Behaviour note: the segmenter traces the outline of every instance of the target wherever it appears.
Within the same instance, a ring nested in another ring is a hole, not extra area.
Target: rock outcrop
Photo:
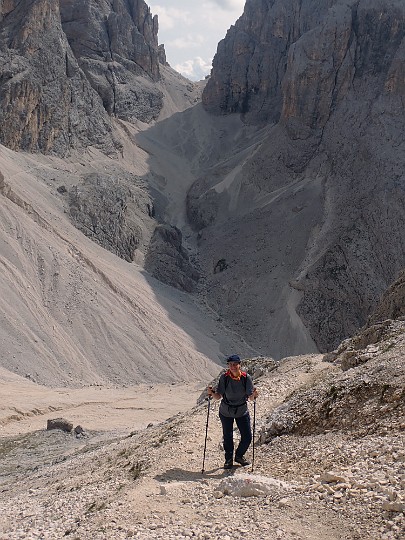
[[[188,253],[182,244],[182,236],[181,231],[176,227],[162,224],[157,226],[151,239],[145,259],[145,269],[149,271],[152,276],[167,284],[187,292],[192,292],[196,290],[199,278],[199,273],[190,260]]]
[[[405,344],[405,322],[385,326],[385,331],[375,334],[372,351],[366,344],[370,337],[364,339],[364,335],[360,334],[342,345],[334,364],[340,366],[345,357],[345,351],[351,349],[364,358],[360,365],[352,365],[350,371],[346,370],[342,373],[334,373],[292,395],[273,411],[262,430],[261,437],[262,442],[267,442],[273,438],[288,433],[304,435],[324,433],[328,430],[343,430],[362,436],[372,433],[382,433],[394,429],[401,431],[404,425],[405,411],[405,400],[403,360],[402,356]],[[365,345],[364,349],[359,348],[361,344]]]
[[[167,61],[165,48],[163,44],[160,44],[158,48],[158,55],[159,63],[164,65],[169,66],[168,62]]]
[[[376,308],[370,317],[368,323],[369,325],[373,325],[379,321],[383,321],[387,319],[395,319],[405,316],[405,271],[402,271],[397,279],[383,294]]]
[[[157,17],[152,17],[150,10],[143,0],[114,0],[107,1],[45,0],[16,2],[11,0],[0,4],[0,143],[12,149],[66,155],[72,149],[94,145],[107,153],[116,151],[120,144],[113,136],[110,116],[132,121],[139,119],[147,123],[157,117],[163,105],[163,93],[155,86],[160,77],[157,35],[158,29]]]
[[[163,94],[154,84],[159,78],[158,23],[157,16],[153,17],[149,8],[143,0],[112,0],[104,2],[93,0],[86,2],[79,0],[60,0],[62,26],[74,54],[79,64],[93,88],[101,97],[104,107],[108,113],[122,119],[132,121],[136,119],[148,122],[157,117],[163,105]]]
[[[291,46],[296,43],[303,34],[312,30],[323,20],[328,10],[337,1],[309,0],[297,3],[293,0],[247,0],[243,14],[235,24],[228,31],[225,39],[220,42],[213,63],[213,70],[202,99],[206,109],[216,114],[224,114],[236,112],[245,114],[250,121],[279,121],[283,100],[281,84],[286,71]]]
[[[143,240],[147,242],[149,238],[145,238],[143,232],[147,221],[151,221],[150,210],[152,203],[146,192],[139,184],[139,180],[128,175],[124,183],[124,178],[118,179],[112,175],[93,173],[86,176],[80,184],[71,188],[68,193],[68,200],[70,216],[74,225],[86,235],[103,247],[129,262],[133,261],[136,250]],[[129,186],[132,179],[132,187]]]
[[[61,26],[59,7],[59,3],[49,0],[39,0],[35,2],[24,0],[0,3],[0,143],[14,150],[36,151],[66,155],[71,148],[90,145],[96,146],[107,152],[115,151],[110,121],[99,96],[94,92],[74,56]]]
[[[208,296],[211,304],[241,332],[249,333],[255,345],[267,341],[268,353],[276,356],[295,353],[281,348],[276,342],[292,341],[301,329],[307,329],[318,350],[329,351],[367,322],[380,296],[405,265],[405,203],[404,190],[405,145],[402,135],[405,123],[403,104],[405,93],[405,5],[395,0],[326,1],[306,0],[301,2],[248,0],[243,14],[218,47],[212,75],[202,96],[207,111],[219,114],[241,113],[244,122],[259,125],[263,132],[262,141],[235,166],[235,156],[200,177],[189,193],[189,215],[200,230],[202,260],[235,260],[226,271],[211,277]],[[246,314],[242,322],[239,315],[242,309]],[[246,309],[254,301],[255,310]]]

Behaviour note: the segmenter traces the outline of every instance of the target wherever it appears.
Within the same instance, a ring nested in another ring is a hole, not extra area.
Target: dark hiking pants
[[[221,414],[219,414],[222,425],[223,431],[225,458],[226,461],[233,459],[234,446],[233,435],[233,425],[235,420],[240,433],[241,439],[235,453],[236,456],[241,457],[244,455],[251,443],[252,439],[250,416],[248,413],[238,418],[227,417]]]

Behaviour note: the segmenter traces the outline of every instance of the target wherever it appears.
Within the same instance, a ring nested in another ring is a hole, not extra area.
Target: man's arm
[[[248,399],[251,401],[255,400],[258,396],[259,395],[258,391],[255,386],[253,390],[253,392],[249,395]]]
[[[247,384],[246,389],[248,397],[249,400],[252,401],[256,399],[258,395],[258,392],[256,387],[254,386],[253,381],[250,375],[248,373],[247,375]]]

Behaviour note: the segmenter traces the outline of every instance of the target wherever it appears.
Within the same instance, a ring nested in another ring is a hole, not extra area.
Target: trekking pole
[[[211,400],[211,396],[209,396],[208,399],[208,408],[207,412],[206,429],[205,437],[204,450],[203,458],[202,471],[202,475],[205,471],[205,461],[206,451],[207,441],[208,429],[209,419]]]
[[[256,414],[256,399],[254,399],[253,416],[253,446],[252,451],[253,449],[252,456],[252,465],[251,472],[253,472],[254,468],[255,447],[255,434]]]

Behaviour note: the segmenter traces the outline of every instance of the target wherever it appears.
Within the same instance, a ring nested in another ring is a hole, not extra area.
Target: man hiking
[[[228,370],[220,376],[219,382],[216,391],[212,387],[208,387],[208,395],[217,400],[222,399],[219,410],[219,416],[222,424],[225,456],[225,460],[224,469],[229,469],[233,467],[233,461],[243,466],[251,465],[244,456],[244,455],[251,443],[252,439],[250,416],[247,404],[247,399],[254,400],[258,396],[258,392],[253,384],[252,378],[245,372],[241,371],[241,361],[239,356],[235,354],[230,356],[226,359]],[[234,451],[233,430],[234,420],[239,430],[241,438],[234,457]]]

